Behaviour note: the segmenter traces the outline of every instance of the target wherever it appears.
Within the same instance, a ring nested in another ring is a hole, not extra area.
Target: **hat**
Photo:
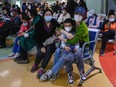
[[[10,11],[18,12],[18,10],[17,9],[13,9]]]
[[[79,6],[78,8],[77,6],[74,12],[75,13],[79,13],[83,15],[84,16],[85,15],[85,11],[83,7]]]

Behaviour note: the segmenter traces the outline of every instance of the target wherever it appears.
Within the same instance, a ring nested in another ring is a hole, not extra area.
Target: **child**
[[[42,81],[51,80],[49,81],[54,81],[55,80],[60,69],[65,65],[66,65],[66,71],[68,74],[68,81],[71,85],[73,83],[72,70],[68,70],[68,64],[67,66],[68,63],[66,62],[71,62],[71,64],[74,60],[74,54],[77,50],[79,48],[79,44],[78,43],[75,45],[66,44],[64,41],[61,41],[61,43],[60,48],[57,49],[55,53],[54,63],[52,69],[47,71],[46,73],[41,76],[40,80]],[[70,32],[68,33],[74,34],[75,32],[74,28],[75,30],[75,22],[71,19],[69,18],[65,20],[63,25],[65,26],[61,28],[63,28],[66,30],[64,31]],[[62,38],[67,38],[66,35],[62,34],[63,35],[59,36],[60,40]],[[57,56],[57,51],[58,53],[59,54],[60,52],[60,55],[58,55]]]
[[[28,36],[24,33],[29,29],[30,25],[30,20],[29,16],[25,15],[23,15],[22,20],[23,23],[22,23],[19,33],[18,31],[18,35],[15,40],[13,49],[11,54],[9,54],[9,57],[14,57],[15,58],[19,56],[20,54],[20,49],[19,42],[19,38],[23,36],[26,37]]]

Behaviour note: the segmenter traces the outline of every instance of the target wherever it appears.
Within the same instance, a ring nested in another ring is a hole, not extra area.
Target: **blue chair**
[[[83,48],[82,46],[82,51],[84,60],[89,60],[90,61],[90,65],[91,67],[84,75],[86,78],[92,71],[96,70],[100,70],[99,71],[100,74],[102,72],[100,68],[96,67],[95,68],[94,62],[95,64],[95,61],[93,57],[95,52],[97,42],[99,34],[99,29],[90,29],[89,27],[88,31],[89,29],[89,34],[90,42],[84,43]],[[79,85],[80,87],[85,80],[81,79],[79,83]],[[85,50],[85,49],[88,44],[88,50]],[[86,51],[86,52],[85,53],[85,51]]]

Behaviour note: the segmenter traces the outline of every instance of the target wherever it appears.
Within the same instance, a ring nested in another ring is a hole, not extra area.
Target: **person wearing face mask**
[[[20,48],[19,41],[20,37],[26,37],[26,35],[24,33],[29,29],[30,25],[30,20],[29,16],[25,15],[23,15],[22,18],[22,22],[23,22],[20,29],[18,33],[18,35],[15,40],[13,49],[11,54],[9,54],[9,57],[11,57],[15,58],[19,56],[20,54]]]
[[[61,34],[65,34],[67,37],[67,39],[65,39],[61,37],[59,38],[67,44],[69,44],[73,45],[79,42],[79,44],[80,48],[83,48],[82,47],[84,43],[89,42],[89,34],[88,29],[86,24],[84,23],[83,18],[85,14],[85,10],[81,7],[80,6],[75,9],[74,19],[76,22],[76,31],[75,29],[76,33],[76,34],[73,35],[65,31],[61,28],[59,28]],[[80,49],[80,51],[77,51],[77,55],[75,56],[75,60],[78,62],[76,63],[79,70],[81,79],[85,79],[84,74],[84,65],[82,56],[81,49]],[[72,63],[70,62],[68,62],[68,66],[69,65],[71,66],[67,68],[70,70],[73,70]],[[87,45],[85,49],[88,49],[88,47]]]
[[[68,83],[71,84],[73,83],[72,71],[67,68],[70,66],[67,62],[72,62],[74,61],[74,57],[77,52],[77,51],[81,51],[79,49],[79,43],[75,44],[76,45],[67,44],[63,41],[61,41],[60,47],[56,50],[54,58],[54,63],[52,69],[47,71],[46,73],[41,76],[40,80],[42,81],[51,80],[49,81],[54,81],[56,79],[59,72],[61,68],[65,65],[66,65],[66,71],[68,75]],[[65,31],[74,35],[76,31],[75,30],[75,21],[70,18],[69,18],[65,20],[62,27],[64,30]],[[58,37],[60,38],[61,37],[66,38],[68,37],[64,34],[62,34]],[[60,54],[58,56],[56,53],[58,50]],[[79,53],[78,55],[80,55]]]
[[[2,48],[6,47],[6,38],[9,34],[10,35],[11,28],[14,26],[20,26],[21,25],[21,21],[16,9],[14,9],[12,10],[13,14],[12,18],[9,20],[4,22],[4,23],[0,28],[0,48]],[[6,19],[6,18],[5,17],[5,19]],[[2,33],[2,34],[1,35],[1,33]]]
[[[34,27],[36,23],[37,23],[41,20],[41,16],[39,15],[37,15],[37,13],[36,9],[31,9],[30,11],[30,15],[33,20],[29,20],[31,21],[30,27],[24,34],[23,32],[24,37],[20,37],[19,43],[20,45],[20,56],[16,57],[14,60],[16,63],[21,64],[25,64],[29,63],[28,56],[27,55],[30,50],[33,49],[36,44],[34,37],[34,31],[35,27]],[[26,26],[28,24],[26,23],[22,24]],[[26,14],[21,14],[24,15]]]
[[[12,9],[11,14],[11,22],[12,22],[14,26],[20,26],[21,24],[21,20],[19,15],[18,14],[18,10],[16,9]]]
[[[103,56],[105,54],[105,50],[107,42],[109,39],[114,39],[115,35],[116,27],[116,18],[114,10],[110,10],[108,16],[108,20],[105,20],[101,28],[102,32],[102,43],[100,51],[100,56]]]
[[[86,25],[87,23],[88,28],[92,28],[96,29],[100,27],[100,21],[97,15],[96,15],[94,10],[92,9],[87,13],[88,17],[85,21]]]
[[[71,18],[70,14],[67,12],[67,8],[65,8],[67,7],[63,8],[62,14],[60,15],[58,19],[58,23],[62,24],[67,18]]]
[[[43,15],[43,19],[40,21],[35,25],[35,29],[34,38],[35,38],[37,51],[36,58],[31,70],[32,73],[36,71],[37,69],[38,70],[38,74],[37,75],[38,79],[44,72],[44,70],[47,66],[51,58],[51,57],[55,50],[55,43],[50,44],[46,46],[44,46],[43,42],[44,44],[44,42],[55,34],[55,30],[60,27],[60,24],[56,21],[53,19],[53,14],[51,10],[48,9],[44,11]],[[41,65],[39,69],[39,71],[38,68],[38,66],[41,62]]]

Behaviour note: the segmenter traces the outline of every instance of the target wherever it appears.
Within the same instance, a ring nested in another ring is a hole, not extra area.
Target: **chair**
[[[96,70],[100,70],[99,71],[100,74],[102,72],[100,68],[99,68],[94,65],[95,61],[93,57],[95,52],[97,40],[98,40],[99,30],[97,29],[90,29],[89,27],[88,31],[89,29],[89,34],[90,42],[85,43],[82,48],[82,51],[84,60],[89,60],[90,61],[90,65],[91,67],[84,75],[86,78],[92,71]],[[86,45],[89,45],[89,52],[87,52],[86,56],[85,53],[85,49]],[[85,81],[81,79],[79,83],[79,86],[82,86],[82,83]],[[87,56],[87,54],[88,54],[88,55]]]

